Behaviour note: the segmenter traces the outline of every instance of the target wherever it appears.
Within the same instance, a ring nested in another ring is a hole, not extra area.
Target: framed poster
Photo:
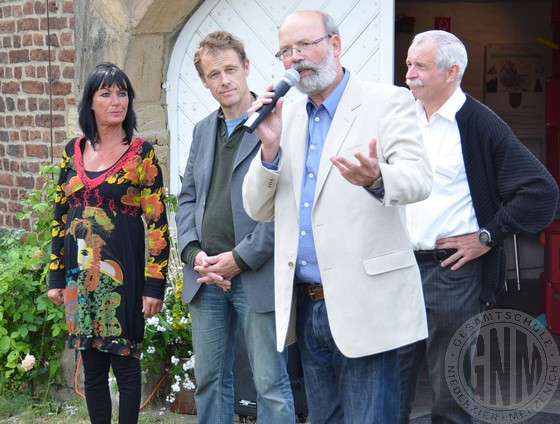
[[[537,44],[490,44],[486,46],[485,65],[484,102],[510,126],[517,136],[539,159],[543,160],[546,134],[545,115],[546,53],[545,47]]]

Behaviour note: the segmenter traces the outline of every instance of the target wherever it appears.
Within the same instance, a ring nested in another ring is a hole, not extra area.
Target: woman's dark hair
[[[136,116],[133,107],[133,101],[135,94],[130,81],[126,74],[114,64],[107,62],[102,62],[94,68],[86,80],[78,110],[79,114],[79,125],[84,135],[91,143],[94,148],[97,141],[97,125],[94,113],[92,109],[93,96],[96,91],[103,88],[109,88],[115,83],[119,89],[126,90],[128,94],[128,108],[125,119],[122,124],[123,129],[125,130],[126,136],[122,143],[130,144],[132,140],[133,134],[136,129]]]

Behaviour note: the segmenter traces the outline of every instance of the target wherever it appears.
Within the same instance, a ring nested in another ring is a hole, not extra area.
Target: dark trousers
[[[139,360],[129,356],[120,356],[100,351],[96,349],[88,349],[81,352],[83,362],[85,395],[90,420],[92,424],[110,424],[112,408],[108,380],[110,366],[116,378],[119,391],[119,424],[137,424],[141,398],[141,369]]]
[[[458,270],[452,271],[450,267],[442,268],[438,262],[423,261],[419,263],[423,286],[427,314],[429,335],[428,339],[403,347],[399,349],[399,358],[401,374],[401,407],[399,424],[409,423],[409,416],[415,396],[420,368],[423,358],[427,359],[429,377],[434,396],[431,414],[431,424],[474,423],[474,418],[456,402],[447,384],[445,369],[445,359],[447,350],[454,334],[465,322],[483,310],[479,297],[481,286],[482,264],[478,259],[466,264]],[[466,372],[464,378],[469,381],[470,373]]]

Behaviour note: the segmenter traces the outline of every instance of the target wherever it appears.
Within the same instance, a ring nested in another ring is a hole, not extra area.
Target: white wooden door
[[[167,104],[170,135],[170,191],[177,194],[180,189],[180,178],[186,165],[194,124],[218,107],[209,90],[203,87],[193,64],[194,51],[199,42],[207,33],[217,30],[228,31],[243,40],[248,57],[251,62],[251,72],[248,80],[250,89],[258,94],[269,84],[277,81],[284,71],[282,64],[273,56],[278,49],[277,32],[280,23],[284,17],[295,10],[308,9],[318,9],[326,11],[337,21],[342,39],[343,52],[341,57],[342,65],[365,80],[393,83],[394,17],[394,0],[206,0],[188,21],[179,35],[172,52],[167,78]],[[293,89],[288,93],[287,101],[291,101],[302,94]]]

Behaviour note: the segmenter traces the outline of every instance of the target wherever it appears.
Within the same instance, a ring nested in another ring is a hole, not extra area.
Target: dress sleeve
[[[52,240],[50,264],[49,289],[66,287],[65,276],[64,253],[64,240],[66,229],[66,225],[69,207],[68,200],[64,189],[66,185],[68,172],[68,164],[70,160],[70,156],[68,152],[68,147],[63,152],[60,168],[54,203],[54,215],[51,232]]]
[[[143,178],[140,187],[140,203],[146,223],[146,235],[148,250],[148,256],[145,271],[146,281],[144,291],[144,296],[164,299],[164,294],[168,269],[169,249],[169,229],[165,203],[165,190],[162,173],[153,146],[149,145],[142,163]]]

